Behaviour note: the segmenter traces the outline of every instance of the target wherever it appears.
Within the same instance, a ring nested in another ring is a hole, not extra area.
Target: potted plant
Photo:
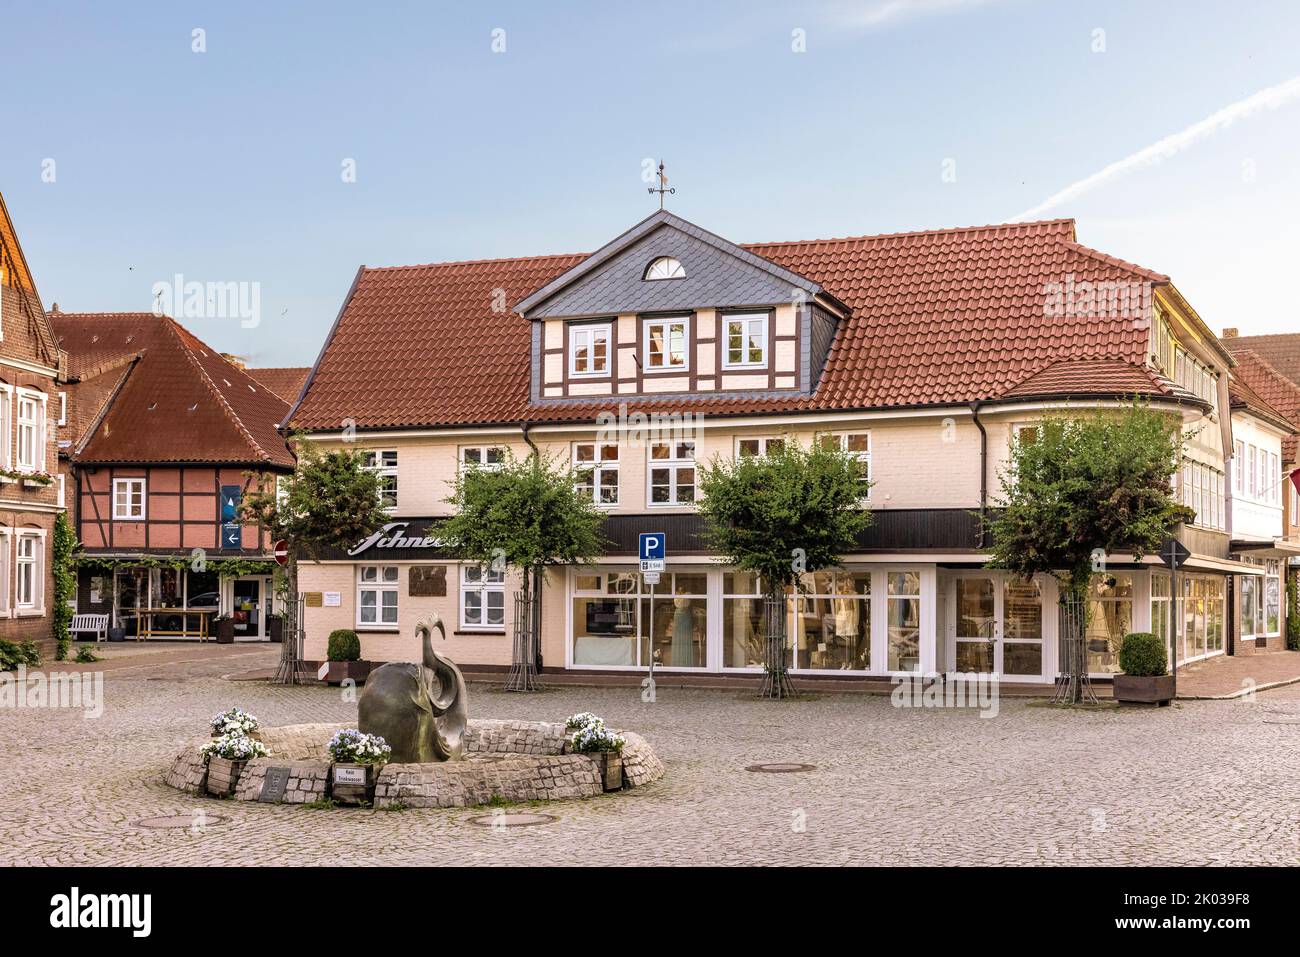
[[[235,621],[232,615],[220,615],[214,621],[215,637],[216,643],[233,643],[235,634]]]
[[[337,684],[349,679],[363,684],[371,669],[371,662],[360,660],[361,650],[359,638],[354,630],[347,629],[338,629],[330,633],[327,642],[327,651],[328,667],[326,681],[330,684]]]
[[[282,615],[276,614],[267,616],[267,621],[269,641],[273,643],[281,643],[283,640],[284,624],[284,619]]]
[[[211,735],[215,739],[225,734],[236,735],[241,735],[260,740],[260,723],[256,716],[238,707],[233,707],[214,716],[210,721]]]
[[[1151,633],[1130,633],[1123,636],[1117,660],[1123,673],[1114,675],[1113,696],[1121,703],[1166,706],[1175,697],[1174,677],[1167,673],[1167,657],[1165,645],[1162,639]]]
[[[208,769],[206,786],[209,793],[221,797],[228,797],[234,793],[241,773],[247,762],[254,758],[267,756],[269,752],[263,743],[240,732],[228,732],[212,739],[201,748]]]
[[[589,712],[571,715],[566,721],[566,729],[570,734],[566,742],[566,749],[573,753],[584,753],[595,762],[600,773],[604,791],[614,791],[622,789],[622,750],[626,742],[623,736],[609,731],[601,718]]]
[[[373,803],[375,784],[378,773],[377,768],[387,762],[393,750],[381,736],[364,733],[356,729],[343,729],[333,735],[327,747],[334,761],[331,771],[331,795],[337,802],[350,804]]]

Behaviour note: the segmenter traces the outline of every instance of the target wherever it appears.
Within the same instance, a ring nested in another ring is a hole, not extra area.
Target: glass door
[[[234,629],[236,638],[257,639],[265,637],[263,607],[263,597],[266,592],[261,579],[253,578],[238,578],[233,583],[233,605]]]
[[[992,575],[967,576],[963,575],[953,581],[953,612],[955,616],[955,631],[954,670],[958,672],[1000,673],[1000,645],[1001,631],[996,582]]]

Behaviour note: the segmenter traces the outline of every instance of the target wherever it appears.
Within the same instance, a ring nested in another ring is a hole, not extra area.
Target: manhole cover
[[[523,827],[547,824],[559,819],[553,815],[521,812],[498,812],[492,814],[482,815],[471,818],[468,822],[478,826],[489,827]]]
[[[815,769],[816,765],[796,763],[765,763],[747,766],[745,770],[753,772],[770,773],[793,773],[810,771]]]
[[[134,825],[151,829],[189,829],[209,826],[226,822],[229,818],[200,812],[196,814],[161,816],[146,818],[134,821]]]

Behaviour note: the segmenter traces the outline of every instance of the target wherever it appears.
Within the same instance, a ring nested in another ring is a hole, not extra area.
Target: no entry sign
[[[275,560],[279,565],[283,566],[287,565],[288,559],[288,543],[284,540],[279,540],[274,543],[273,550],[273,556]]]

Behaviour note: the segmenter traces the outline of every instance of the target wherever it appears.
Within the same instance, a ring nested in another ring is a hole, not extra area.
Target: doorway
[[[954,573],[947,590],[948,632],[949,636],[948,659],[954,672],[988,673],[1019,680],[1042,680],[1044,665],[1044,603],[1040,578],[1025,580],[1002,573],[982,571]]]
[[[268,639],[267,620],[270,609],[271,591],[270,578],[259,577],[237,577],[232,584],[232,598],[231,613],[234,620],[235,640],[255,641]]]

